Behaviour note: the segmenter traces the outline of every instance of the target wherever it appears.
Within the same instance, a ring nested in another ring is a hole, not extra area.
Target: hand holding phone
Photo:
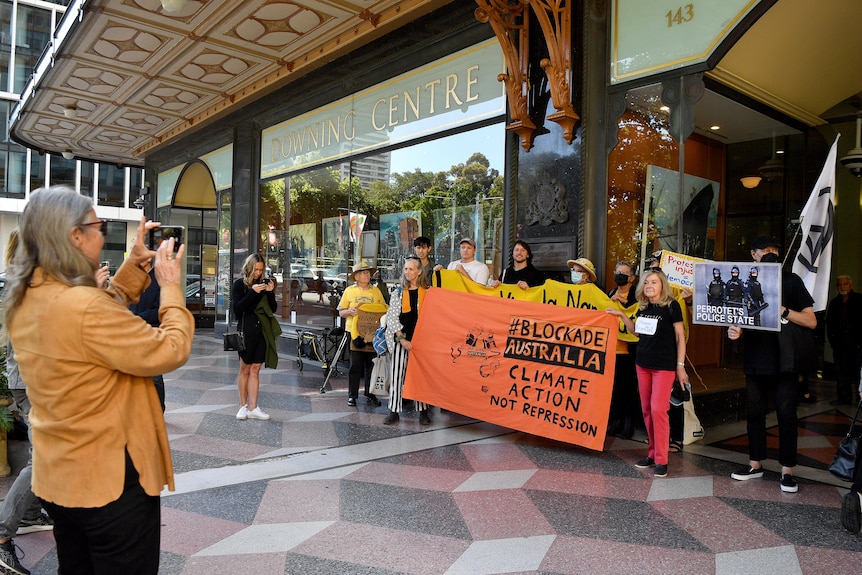
[[[173,250],[175,254],[179,250],[179,246],[183,243],[184,226],[165,226],[163,225],[149,230],[149,249],[153,250],[157,250],[159,246],[162,242],[171,238],[175,239]]]

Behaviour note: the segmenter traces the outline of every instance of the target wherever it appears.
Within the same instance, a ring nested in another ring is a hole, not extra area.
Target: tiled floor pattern
[[[834,456],[838,444],[848,431],[854,407],[842,405],[840,410],[831,406],[829,410],[799,419],[798,454],[799,464],[817,469],[828,469]],[[713,446],[743,453],[747,453],[747,440],[745,434],[712,444]],[[772,459],[778,458],[778,437],[777,428],[771,428],[767,436],[768,456]]]
[[[733,482],[728,474],[748,457],[731,449],[741,425],[707,431],[707,438],[720,446],[694,444],[671,456],[668,479],[653,479],[651,470],[637,470],[632,464],[646,453],[642,442],[608,439],[605,452],[597,453],[445,413],[436,415],[433,426],[421,428],[414,413],[392,427],[381,425],[385,408],[346,406],[345,377],[334,380],[334,391],[319,395],[322,373],[308,367],[301,373],[287,357],[279,370],[264,370],[260,403],[273,420],[237,422],[234,380],[238,362],[212,337],[198,336],[188,365],[166,376],[168,398],[166,415],[177,472],[177,492],[163,494],[161,573],[191,575],[242,573],[333,574],[627,574],[799,574],[858,573],[862,564],[862,539],[843,531],[838,521],[843,484],[816,467],[799,467],[800,490],[797,494],[782,494],[775,471],[760,480]],[[818,426],[836,425],[840,417],[828,403],[801,408],[807,449],[824,450],[820,457],[806,453],[808,459],[822,462],[837,435],[820,435]],[[56,573],[52,534],[43,532],[15,538],[25,555],[22,561],[35,574]],[[0,482],[5,491],[12,479]]]

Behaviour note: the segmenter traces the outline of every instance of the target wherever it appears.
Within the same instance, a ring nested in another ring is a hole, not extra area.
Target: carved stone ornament
[[[565,186],[554,178],[546,174],[544,180],[531,185],[529,195],[531,199],[526,210],[525,223],[529,225],[536,224],[544,226],[549,226],[555,223],[565,223],[569,217]]]
[[[506,85],[511,120],[506,129],[519,135],[522,147],[528,152],[532,147],[537,128],[530,117],[531,113],[540,112],[544,116],[544,109],[531,111],[528,96],[530,91],[529,14],[527,4],[533,10],[540,25],[547,45],[549,58],[542,58],[539,64],[545,73],[553,104],[557,111],[547,116],[548,120],[558,123],[563,129],[563,136],[570,145],[573,140],[576,126],[580,118],[572,107],[572,60],[571,23],[572,2],[568,0],[476,0],[478,7],[474,15],[481,22],[490,24],[502,48],[507,67],[507,73],[498,75],[498,79]]]

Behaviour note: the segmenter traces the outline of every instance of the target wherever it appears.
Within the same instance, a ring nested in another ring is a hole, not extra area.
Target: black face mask
[[[778,255],[773,253],[767,253],[762,256],[760,261],[764,263],[777,263],[779,260]]]
[[[615,274],[614,279],[615,284],[618,286],[622,286],[627,284],[629,276],[624,274]]]

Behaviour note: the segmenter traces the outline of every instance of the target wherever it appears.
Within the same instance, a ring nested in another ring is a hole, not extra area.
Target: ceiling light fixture
[[[77,107],[73,105],[68,105],[63,111],[65,117],[69,119],[73,119],[77,117],[77,113],[78,111]]]
[[[187,4],[187,0],[161,0],[161,4],[164,11],[170,13],[175,13],[180,11],[184,9]]]
[[[759,185],[762,180],[761,176],[753,175],[741,177],[740,181],[744,188],[749,189],[755,188]]]
[[[711,127],[710,125],[710,130],[715,131],[717,131],[721,129],[722,128],[718,125],[712,125]]]
[[[764,165],[759,168],[760,175],[769,181],[782,177],[785,169],[784,166],[784,162],[777,157],[776,146],[776,139],[773,133],[772,146],[772,155],[770,159],[766,161]]]
[[[840,158],[840,162],[844,166],[856,177],[862,177],[862,144],[859,139],[862,138],[862,111],[857,113],[856,124],[856,133],[855,148],[851,149],[846,156]],[[860,196],[860,204],[862,204],[862,196]]]
[[[70,150],[66,150],[61,153],[61,154],[64,159],[69,160],[70,160],[74,158],[74,153]]]

